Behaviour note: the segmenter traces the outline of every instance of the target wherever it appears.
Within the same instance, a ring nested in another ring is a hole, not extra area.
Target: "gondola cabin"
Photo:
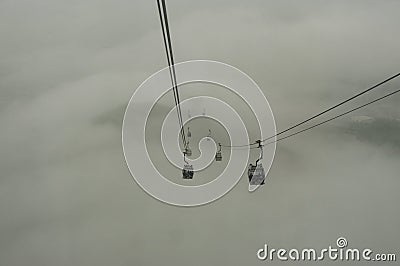
[[[221,151],[217,151],[215,156],[215,160],[218,161],[222,161],[222,156]]]
[[[188,164],[185,164],[183,169],[182,170],[182,178],[185,179],[193,179],[194,172],[193,170],[193,166]]]
[[[264,185],[265,183],[265,172],[261,162],[256,165],[257,166],[250,165],[251,167],[251,169],[249,169],[249,181],[250,185]]]

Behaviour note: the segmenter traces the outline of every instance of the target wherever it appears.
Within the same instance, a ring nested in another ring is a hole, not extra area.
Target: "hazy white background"
[[[164,204],[150,197],[137,186],[125,165],[121,144],[121,126],[124,109],[133,91],[150,75],[166,65],[155,1],[56,1],[14,1],[0,0],[0,265],[97,265],[265,265],[256,259],[256,251],[266,243],[278,248],[324,248],[335,243],[339,236],[347,237],[350,246],[400,254],[399,178],[400,164],[400,96],[396,96],[323,127],[280,143],[266,186],[252,194],[247,192],[246,176],[229,194],[212,204],[196,208],[179,208]],[[176,62],[194,59],[209,59],[225,62],[237,67],[251,76],[263,90],[274,112],[278,131],[400,71],[399,1],[189,1],[167,0]],[[396,81],[351,104],[361,103],[398,88],[400,81]]]

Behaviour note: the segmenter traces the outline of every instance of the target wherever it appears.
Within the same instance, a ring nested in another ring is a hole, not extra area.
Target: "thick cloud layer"
[[[121,128],[124,109],[132,93],[148,76],[166,65],[155,1],[97,1],[0,1],[0,8],[0,126],[0,211],[0,265],[259,265],[255,253],[265,242],[277,248],[309,247],[322,248],[334,244],[339,235],[346,237],[352,247],[369,248],[382,252],[398,252],[400,218],[396,204],[399,200],[400,116],[399,106],[400,96],[395,96],[320,128],[280,143],[266,186],[255,193],[247,193],[246,177],[227,195],[213,204],[197,208],[177,208],[156,201],[140,189],[132,179],[124,161],[121,145]],[[176,60],[208,59],[226,62],[246,72],[259,84],[273,108],[278,129],[282,129],[360,91],[400,70],[400,40],[398,33],[400,1],[181,1],[169,0],[168,6]],[[357,105],[400,87],[400,81],[393,82],[350,104]]]

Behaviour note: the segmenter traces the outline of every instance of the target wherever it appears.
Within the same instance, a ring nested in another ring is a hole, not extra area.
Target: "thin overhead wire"
[[[221,147],[228,148],[234,148],[247,147],[258,144],[256,143],[249,143],[251,144],[237,145],[222,145],[221,143]]]
[[[265,139],[261,140],[261,142],[266,142],[266,141],[278,136],[300,126],[332,110],[337,108],[342,105],[352,100],[361,96],[366,93],[375,89],[396,78],[400,76],[400,73],[398,73],[372,86],[349,98],[344,100],[337,104],[321,112],[314,115],[309,118],[302,121],[296,124]],[[257,142],[252,142],[252,143],[241,145],[222,145],[222,147],[226,148],[247,147],[251,148],[255,148],[257,147],[252,147],[253,145],[257,145]],[[274,143],[275,141],[271,142]],[[392,94],[388,95],[389,96]]]
[[[169,70],[174,98],[174,100],[177,110],[178,122],[179,124],[181,137],[184,147],[187,145],[184,128],[181,110],[180,105],[180,101],[178,87],[176,79],[176,73],[174,63],[172,45],[169,29],[168,19],[166,5],[164,0],[157,0],[158,12],[159,12],[160,20],[162,31],[163,39],[166,52],[167,59]]]

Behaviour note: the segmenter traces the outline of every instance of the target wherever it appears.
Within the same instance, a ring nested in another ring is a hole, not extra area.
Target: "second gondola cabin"
[[[194,172],[193,170],[193,166],[188,164],[185,164],[183,169],[182,170],[182,178],[185,179],[193,179]]]
[[[185,150],[186,156],[190,157],[192,154],[192,152],[190,148],[188,146]]]
[[[215,160],[218,161],[222,161],[222,155],[220,151],[218,151],[217,153],[216,151]]]
[[[250,164],[248,175],[249,175],[249,181],[250,185],[264,185],[265,183],[265,172],[261,162],[256,165],[252,165]]]

